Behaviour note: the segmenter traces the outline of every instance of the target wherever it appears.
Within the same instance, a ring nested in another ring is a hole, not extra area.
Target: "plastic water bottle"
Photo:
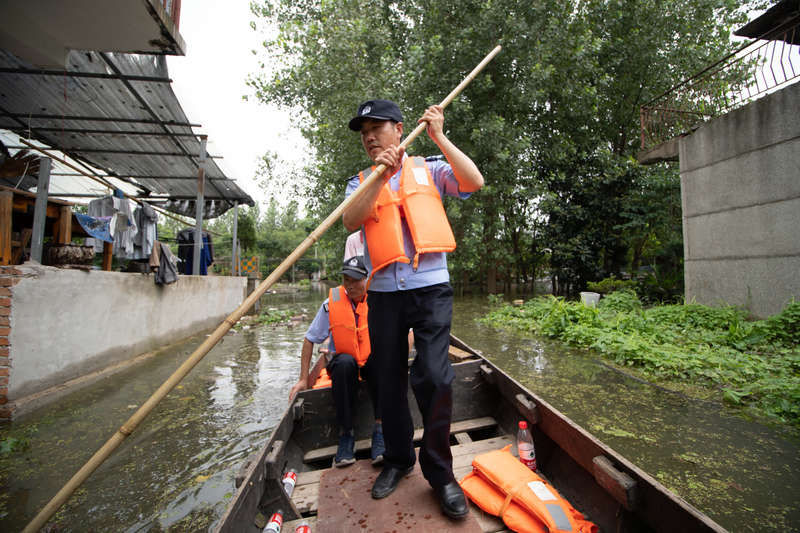
[[[517,439],[517,448],[520,461],[533,471],[537,471],[537,467],[533,440],[526,421],[520,421]]]
[[[291,497],[294,488],[296,484],[297,478],[297,474],[295,470],[291,469],[284,474],[282,479],[283,487],[288,497]]]
[[[275,533],[279,533],[281,529],[283,521],[283,511],[279,509],[272,515],[263,532]]]
[[[296,526],[295,533],[311,533],[311,528],[306,521],[302,521],[297,527]]]

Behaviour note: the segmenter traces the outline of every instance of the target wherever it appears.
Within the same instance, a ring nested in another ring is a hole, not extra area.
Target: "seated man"
[[[330,289],[328,298],[324,301],[305,335],[301,355],[301,368],[299,381],[291,388],[289,396],[291,402],[298,391],[304,390],[312,386],[308,381],[313,346],[322,342],[330,335],[331,339],[327,356],[328,360],[326,368],[332,382],[332,390],[339,428],[339,444],[333,463],[337,468],[355,463],[353,421],[357,397],[359,374],[366,380],[374,412],[375,424],[373,429],[371,455],[372,463],[377,465],[383,461],[384,445],[381,418],[377,405],[377,392],[374,379],[370,379],[370,344],[367,319],[366,280],[368,273],[362,256],[356,256],[345,260],[341,273],[343,278],[342,286]]]

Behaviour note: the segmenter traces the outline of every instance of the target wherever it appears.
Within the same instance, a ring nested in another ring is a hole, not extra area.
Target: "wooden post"
[[[113,243],[103,241],[103,249],[102,270],[106,271],[110,271],[112,266],[113,250]]]
[[[13,209],[13,192],[9,190],[4,190],[0,192],[0,264],[5,265],[11,264],[12,251],[12,227],[13,217],[12,213]]]
[[[202,235],[203,209],[204,205],[204,184],[206,155],[207,135],[200,136],[201,141],[201,145],[199,157],[200,161],[198,171],[196,205],[195,226],[192,275],[200,275],[200,262],[201,252],[203,244]]]
[[[47,158],[41,158],[37,186],[37,194],[35,204],[32,239],[31,246],[31,260],[41,263],[42,259],[44,232],[45,230],[46,214],[50,176],[51,163],[51,159]]]
[[[238,223],[238,200],[234,204],[234,218],[232,232],[232,242],[231,265],[231,275],[238,276],[240,267],[238,257],[237,239]]]
[[[67,244],[71,243],[72,237],[72,211],[71,206],[62,206],[59,210],[59,217],[55,225],[54,237],[58,244]]]

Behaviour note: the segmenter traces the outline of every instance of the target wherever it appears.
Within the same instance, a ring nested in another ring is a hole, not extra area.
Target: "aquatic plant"
[[[800,302],[791,302],[781,313],[759,321],[748,321],[745,311],[731,306],[718,308],[695,304],[661,305],[645,309],[633,291],[618,290],[602,298],[597,309],[550,296],[533,299],[518,307],[507,305],[492,310],[481,320],[496,327],[513,328],[561,340],[570,345],[593,349],[618,365],[634,369],[646,377],[659,383],[694,384],[714,390],[726,403],[800,427]]]
[[[256,323],[265,324],[274,324],[288,322],[295,313],[290,309],[279,309],[269,308],[261,313],[255,320]]]

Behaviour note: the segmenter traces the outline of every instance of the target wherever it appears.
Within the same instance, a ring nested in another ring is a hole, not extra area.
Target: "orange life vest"
[[[337,353],[347,353],[354,357],[359,366],[363,366],[367,360],[371,350],[368,329],[368,306],[365,298],[356,305],[355,314],[350,299],[342,285],[329,290],[329,298],[328,305],[330,329],[334,344]],[[356,326],[356,315],[359,319]]]
[[[596,525],[586,519],[543,478],[529,469],[510,453],[511,444],[502,449],[478,455],[472,461],[473,470],[461,480],[460,485],[469,498],[484,511],[493,515],[502,517],[505,524],[514,531],[530,533],[554,533],[558,532],[595,533],[599,530]]]
[[[420,254],[425,253],[453,251],[456,247],[455,239],[444,209],[441,198],[430,171],[423,157],[408,157],[403,163],[397,192],[392,190],[388,181],[384,184],[373,207],[372,214],[364,224],[367,245],[373,273],[394,262],[410,263],[412,261],[405,254],[401,218],[405,217],[416,251],[413,261],[413,268],[417,268]],[[366,177],[375,167],[359,172],[360,183],[364,181]]]
[[[332,385],[332,380],[327,372],[326,368],[322,368],[322,369],[317,379],[312,388],[317,389],[328,387]]]

